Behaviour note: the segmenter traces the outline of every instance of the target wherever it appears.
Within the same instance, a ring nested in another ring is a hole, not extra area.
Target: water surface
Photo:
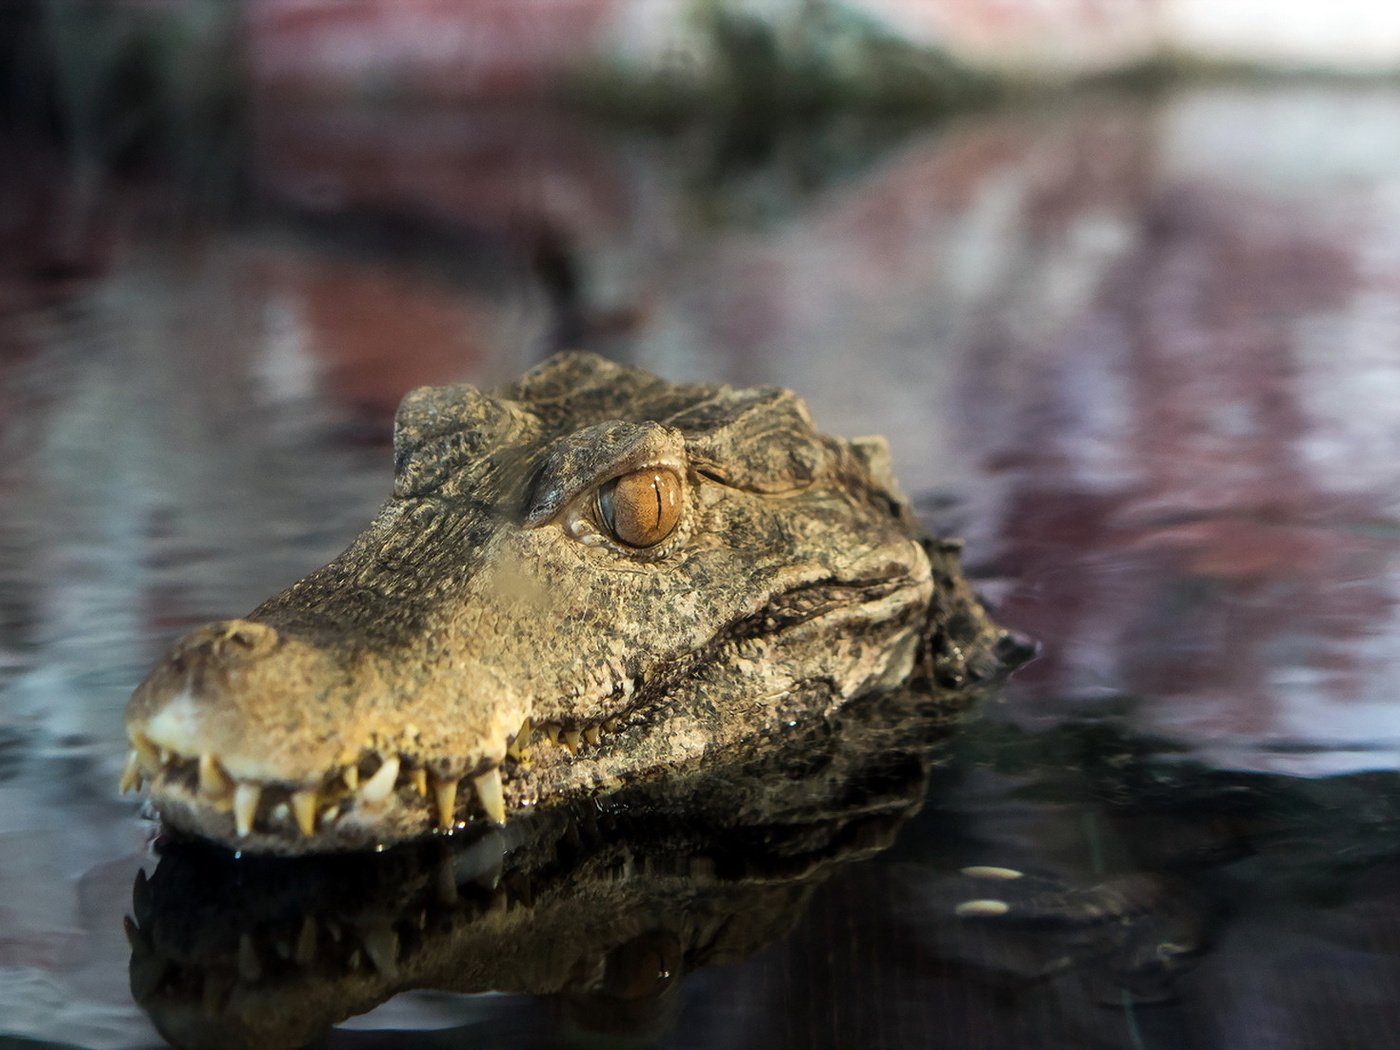
[[[967,536],[969,563],[1002,621],[1041,640],[1044,655],[1017,675],[888,851],[842,867],[815,889],[790,934],[686,979],[658,1042],[673,1046],[1377,1046],[1395,1040],[1394,774],[1400,747],[1394,692],[1399,480],[1400,92],[1384,86],[1184,89],[1155,99],[1093,97],[969,117],[882,145],[840,127],[773,145],[766,156],[719,164],[709,142],[592,132],[558,116],[263,107],[254,120],[256,203],[236,221],[199,219],[171,180],[78,172],[36,146],[5,173],[0,299],[0,1033],[63,1045],[132,1048],[161,1042],[131,997],[123,923],[137,870],[156,868],[136,803],[116,796],[125,696],[172,636],[202,621],[240,613],[339,550],[373,512],[389,486],[388,425],[398,396],[420,382],[503,382],[563,343],[588,345],[678,379],[783,384],[802,392],[825,430],[888,435],[899,474],[932,525]],[[393,1001],[331,1036],[331,1046],[544,1045],[583,1038],[576,1023],[530,998],[418,994]],[[970,863],[1024,869],[1046,894],[1131,885],[1132,940],[1111,942],[1056,920],[1034,929],[957,920]]]

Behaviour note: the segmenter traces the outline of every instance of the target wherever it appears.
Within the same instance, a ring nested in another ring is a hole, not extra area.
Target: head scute
[[[815,482],[833,462],[830,441],[816,431],[805,403],[789,390],[769,387],[744,390],[721,388],[711,396],[667,420],[687,434],[687,449],[696,467],[735,487],[762,493],[775,494],[803,489]]]
[[[464,486],[448,483],[466,468],[487,469],[503,456],[513,456],[528,448],[534,421],[515,404],[484,393],[472,385],[458,384],[439,387],[421,387],[409,392],[402,400],[395,419],[393,442],[395,461],[395,495],[401,497],[423,495],[445,489],[449,496]]]

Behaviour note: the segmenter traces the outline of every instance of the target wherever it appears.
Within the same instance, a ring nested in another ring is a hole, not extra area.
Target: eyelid
[[[547,454],[535,481],[528,511],[523,523],[526,528],[540,527],[567,515],[579,500],[591,498],[593,492],[610,479],[653,466],[670,468],[684,481],[688,472],[683,434],[654,420],[638,424],[613,420],[591,426],[558,440]]]

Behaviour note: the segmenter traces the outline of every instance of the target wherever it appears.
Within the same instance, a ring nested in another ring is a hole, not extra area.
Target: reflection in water
[[[295,859],[237,858],[201,844],[169,843],[152,877],[137,876],[129,925],[131,991],[170,1043],[189,1047],[302,1046],[339,1021],[411,988],[542,997],[527,1033],[514,1029],[502,1000],[480,1000],[482,1016],[507,1025],[510,1045],[550,1045],[562,1030],[687,1046],[685,978],[707,967],[728,967],[724,987],[763,994],[776,964],[797,980],[811,964],[809,941],[833,924],[848,925],[854,970],[807,1012],[764,1011],[758,1030],[695,1045],[964,1046],[1065,1045],[1045,1032],[1074,1032],[1084,1046],[1275,1045],[1234,1039],[1240,1025],[1272,1032],[1273,981],[1287,969],[1298,1001],[1288,1007],[1327,1039],[1297,1045],[1343,1045],[1360,1030],[1400,1031],[1400,1011],[1376,998],[1373,1012],[1333,1017],[1324,1007],[1343,979],[1307,957],[1345,965],[1346,994],[1363,999],[1382,993],[1399,969],[1394,871],[1400,862],[1400,780],[1390,773],[1312,780],[1206,770],[1095,722],[1032,737],[988,724],[964,728],[954,745],[944,701],[908,693],[860,701],[834,727],[798,731],[760,759],[724,761],[668,783],[631,788],[602,802],[533,814],[487,834],[370,854]],[[932,843],[930,834],[994,782],[1002,801],[980,816],[1040,824],[1034,843],[978,826],[976,804]],[[1046,849],[1056,810],[1094,839],[1093,861],[1073,872]],[[931,772],[938,780],[931,803],[917,819]],[[778,957],[762,950],[785,936],[793,939]]]
[[[746,746],[660,783],[629,788],[576,806],[536,812],[461,842],[441,840],[381,853],[295,859],[235,858],[202,845],[171,845],[150,879],[139,874],[133,893],[136,923],[130,924],[132,992],[168,1040],[179,1046],[300,1046],[336,1022],[414,987],[469,992],[501,991],[551,997],[573,1027],[616,1034],[659,1035],[674,1025],[680,979],[700,967],[740,960],[792,929],[812,895],[839,867],[883,850],[922,800],[931,766],[971,696],[905,692],[855,701],[833,721],[805,724],[751,752]]]

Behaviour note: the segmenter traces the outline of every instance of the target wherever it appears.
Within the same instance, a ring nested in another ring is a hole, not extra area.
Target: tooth
[[[245,836],[251,831],[261,795],[261,787],[254,783],[240,782],[235,789],[233,807],[236,831],[239,836]]]
[[[532,730],[532,720],[527,717],[507,748],[507,755],[518,761],[528,748]]]
[[[161,763],[160,752],[149,738],[139,733],[132,737],[133,748],[138,754],[141,766],[149,774],[154,774],[160,771]]]
[[[474,785],[486,815],[497,824],[505,824],[506,818],[500,769],[496,767],[474,778]]]
[[[558,723],[547,723],[542,727],[549,743],[556,746],[559,742],[560,727]]]
[[[455,813],[458,784],[457,779],[445,778],[439,778],[435,776],[433,780],[433,789],[437,819],[442,828],[452,828],[455,823]]]
[[[420,797],[427,797],[428,791],[427,770],[420,766],[415,768],[410,771],[410,779],[415,790]]]
[[[359,782],[358,766],[353,764],[345,767],[342,773],[342,778],[348,788],[352,791],[357,790]]]
[[[590,746],[595,746],[600,742],[601,731],[598,726],[589,726],[583,730],[583,738]]]
[[[608,718],[603,723],[603,727],[606,732],[613,733],[617,731],[619,723],[618,718]]]
[[[301,926],[294,951],[294,959],[302,967],[308,966],[315,960],[318,938],[316,920],[310,915],[306,915]]]
[[[297,824],[303,835],[309,837],[313,836],[315,832],[317,808],[319,799],[317,791],[314,787],[293,792],[291,796],[291,803]]]
[[[398,975],[397,959],[398,947],[398,939],[396,933],[388,926],[378,926],[366,931],[363,942],[365,951],[374,967],[380,976],[388,980],[396,979]]]
[[[215,757],[209,753],[200,754],[198,766],[198,781],[200,793],[211,798],[218,798],[227,795],[234,786],[233,780],[225,773]]]
[[[361,799],[371,803],[384,802],[392,793],[399,773],[400,761],[397,756],[390,756],[370,778],[364,782],[360,789]]]
[[[561,739],[564,747],[569,751],[571,755],[576,755],[578,751],[581,735],[578,730],[564,730],[561,735]]]
[[[133,749],[129,752],[120,781],[120,793],[124,795],[133,789],[139,791],[142,785],[142,778],[140,757],[137,751]]]

